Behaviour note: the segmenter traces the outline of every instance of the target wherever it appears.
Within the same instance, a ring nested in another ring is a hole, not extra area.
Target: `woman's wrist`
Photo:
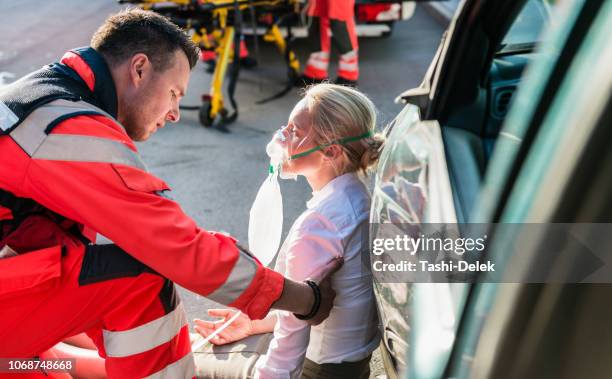
[[[271,312],[264,319],[260,320],[251,320],[251,331],[250,335],[261,334],[273,332],[277,319],[276,314],[277,313]]]

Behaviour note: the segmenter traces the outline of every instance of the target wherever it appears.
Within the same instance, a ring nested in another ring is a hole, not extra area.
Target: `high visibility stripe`
[[[254,259],[241,251],[238,260],[224,284],[206,297],[219,303],[227,305],[235,301],[250,285],[256,274],[258,266]]]
[[[339,70],[350,71],[357,71],[358,69],[358,63],[347,63],[340,61],[338,67]]]
[[[113,244],[113,242],[105,236],[99,233],[96,233],[96,235],[94,245],[109,245]]]
[[[175,362],[167,366],[163,369],[151,375],[146,377],[145,379],[180,379],[178,378],[190,379],[194,378],[196,374],[195,369],[195,365],[192,352],[187,354],[187,355]]]
[[[112,116],[96,107],[83,101],[74,102],[63,99],[58,99],[42,106],[36,109],[14,130],[9,135],[31,156],[42,143],[48,135],[45,131],[48,125],[57,119],[67,114],[84,112],[100,114],[112,119]]]
[[[356,59],[358,58],[358,54],[356,50],[352,50],[352,51],[346,53],[340,56],[340,60],[347,60]]]
[[[44,105],[38,108],[33,112],[14,130],[9,135],[31,156],[45,139],[48,135],[45,131],[48,125],[63,115],[85,111],[98,113],[110,117],[107,113],[92,105],[86,103],[82,101],[74,102],[62,99],[59,99]]]
[[[11,137],[31,156],[48,135],[45,131],[48,125],[57,119],[67,114],[83,112],[94,113],[103,115],[112,119],[112,116],[100,109],[90,104],[83,101],[79,101],[75,102],[63,99],[58,99],[35,109],[15,130],[10,133]]]
[[[309,55],[309,59],[313,59],[329,61],[329,52],[324,51],[320,51],[318,52],[314,52]]]
[[[76,114],[99,114],[114,120],[111,115],[88,103],[81,101],[74,102],[63,99],[59,99],[39,107],[33,112],[14,130],[10,134],[11,138],[29,155],[33,158],[51,160],[118,163],[133,166],[146,171],[146,167],[140,158],[138,154],[125,145],[117,141],[98,137],[78,135],[47,134],[47,127],[58,120]]]
[[[307,66],[310,66],[315,68],[319,70],[327,70],[329,65],[329,62],[327,61],[323,61],[311,59],[309,59],[307,63]]]
[[[31,157],[35,159],[88,162],[117,163],[132,166],[140,169],[146,171],[146,166],[139,156],[135,152],[125,145],[117,141],[108,139],[89,136],[75,135],[51,134],[44,141]]]
[[[346,75],[349,72],[358,72],[358,54],[356,50],[353,50],[340,56],[338,68],[340,75],[340,71],[343,71],[342,75]]]
[[[179,303],[173,311],[162,317],[145,324],[129,330],[121,331],[113,331],[103,330],[104,347],[108,357],[120,358],[142,353],[154,348],[169,341],[177,335],[183,326],[187,324],[187,320],[184,310],[183,304]]]
[[[327,79],[328,75],[329,57],[329,52],[324,51],[320,51],[311,53],[307,62],[303,75],[314,79],[323,80]]]
[[[329,64],[329,53],[323,51],[319,52],[311,53],[307,62],[307,65],[310,65],[317,68],[317,69],[326,70]]]

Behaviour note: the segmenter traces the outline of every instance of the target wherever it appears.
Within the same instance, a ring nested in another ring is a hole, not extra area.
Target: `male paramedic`
[[[85,331],[93,340],[104,359],[108,378],[193,378],[194,372],[186,317],[173,283],[223,304],[237,308],[252,318],[261,319],[273,308],[291,311],[315,325],[327,317],[335,295],[328,278],[343,262],[333,260],[322,275],[304,283],[292,282],[262,265],[228,236],[203,230],[165,195],[168,185],[147,171],[133,141],[144,141],[167,123],[179,121],[179,103],[187,86],[190,72],[200,53],[186,34],[165,18],[154,13],[133,9],[110,16],[94,35],[90,47],[68,51],[59,62],[48,65],[0,90],[0,357],[35,358],[65,338]]]

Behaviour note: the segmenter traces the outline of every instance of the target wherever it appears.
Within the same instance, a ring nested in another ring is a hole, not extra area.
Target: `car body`
[[[378,238],[383,223],[415,225],[433,220],[427,208],[433,203],[450,205],[435,219],[439,222],[520,224],[585,223],[609,223],[612,218],[612,175],[611,122],[612,50],[605,36],[612,35],[612,1],[566,1],[559,4],[543,0],[507,1],[467,0],[461,3],[420,86],[397,97],[407,105],[391,125],[374,184],[371,239]],[[476,282],[472,283],[389,283],[373,280],[381,322],[383,359],[388,377],[430,378],[609,377],[611,365],[607,357],[612,351],[610,287],[602,284]],[[490,239],[486,254],[500,258],[500,272],[516,269],[516,235],[501,233]],[[439,131],[443,147],[443,170],[450,186],[434,186],[431,172],[442,172],[431,165],[436,155],[427,137],[435,134],[431,131]],[[548,236],[543,234],[539,243],[522,250],[525,269],[541,263],[537,256]],[[562,255],[545,262],[552,267],[562,267]],[[612,246],[609,235],[601,237],[603,246]]]

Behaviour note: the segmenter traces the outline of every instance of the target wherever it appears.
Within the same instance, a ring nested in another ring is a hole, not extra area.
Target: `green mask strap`
[[[296,154],[291,156],[289,160],[297,159],[306,156],[329,146],[338,144],[341,145],[367,138],[372,136],[372,131],[369,131],[361,135],[351,137],[347,137],[333,141],[327,144],[317,146],[301,153]]]

